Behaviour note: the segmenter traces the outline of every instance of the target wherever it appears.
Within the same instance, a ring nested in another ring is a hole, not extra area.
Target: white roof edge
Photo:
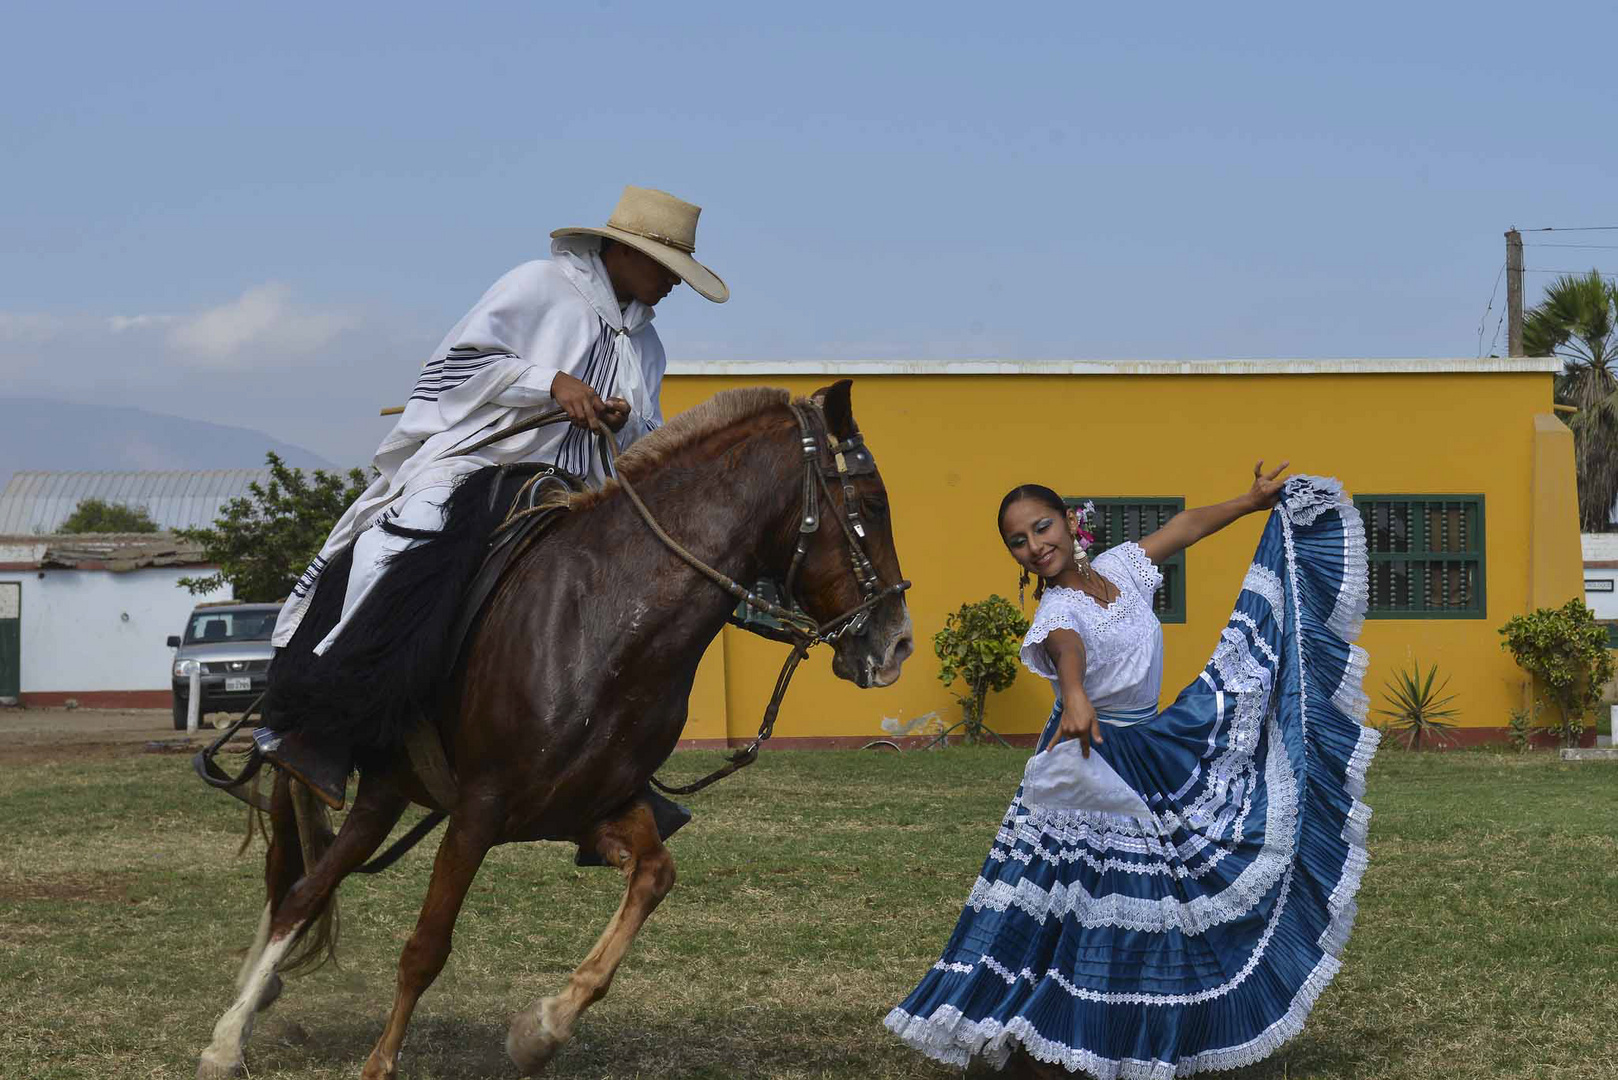
[[[1366,359],[1263,359],[1163,361],[973,359],[950,360],[776,360],[670,361],[666,373],[677,376],[963,375],[1305,375],[1397,373],[1555,373],[1562,370],[1562,361],[1557,357],[1512,358],[1480,358]]]

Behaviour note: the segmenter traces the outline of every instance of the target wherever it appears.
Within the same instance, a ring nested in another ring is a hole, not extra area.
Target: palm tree
[[[1588,276],[1562,275],[1546,289],[1544,300],[1525,315],[1523,334],[1525,353],[1536,356],[1556,355],[1564,360],[1564,368],[1556,383],[1556,400],[1577,409],[1569,422],[1574,433],[1581,530],[1588,532],[1612,531],[1611,514],[1618,497],[1618,369],[1618,288],[1593,269]]]

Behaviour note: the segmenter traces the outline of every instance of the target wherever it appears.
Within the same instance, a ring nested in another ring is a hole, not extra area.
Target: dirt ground
[[[224,714],[203,718],[203,724],[195,735],[173,729],[170,710],[121,709],[38,709],[0,708],[0,766],[66,760],[100,759],[139,753],[192,753],[215,736],[210,720],[225,720]]]

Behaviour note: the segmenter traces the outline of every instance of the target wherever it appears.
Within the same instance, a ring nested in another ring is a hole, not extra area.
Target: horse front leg
[[[416,927],[400,958],[394,1002],[385,1028],[364,1066],[362,1080],[386,1080],[396,1075],[398,1056],[417,1001],[444,968],[450,953],[454,925],[471,884],[488,850],[493,846],[504,813],[478,798],[464,798],[451,820],[437,853],[428,891]]]
[[[274,914],[294,885],[307,873],[289,775],[278,771],[271,790],[269,818],[271,823],[265,861],[265,879],[267,902],[252,944],[247,951],[238,972],[235,987],[237,995],[244,990],[267,944]],[[255,1007],[260,1012],[268,1009],[279,997],[283,986],[280,974],[272,973]],[[326,835],[327,847],[331,838]]]
[[[240,1075],[244,1070],[243,1050],[252,1030],[254,1013],[263,1006],[277,968],[310,923],[321,914],[340,882],[379,847],[407,806],[407,799],[379,783],[366,784],[363,779],[353,808],[333,843],[296,884],[267,912],[263,946],[255,948],[239,976],[236,998],[216,1024],[210,1045],[201,1053],[197,1071],[198,1080],[213,1080]],[[317,801],[299,786],[291,795],[312,810]]]
[[[540,1000],[513,1019],[506,1043],[508,1055],[524,1076],[541,1070],[570,1037],[581,1012],[606,994],[614,975],[643,923],[675,884],[674,860],[662,843],[649,806],[639,800],[618,817],[596,827],[591,836],[592,847],[610,864],[621,868],[628,886],[618,911],[583,963],[578,967],[561,993]]]

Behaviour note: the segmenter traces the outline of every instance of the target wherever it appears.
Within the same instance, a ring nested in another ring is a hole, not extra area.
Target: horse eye
[[[884,496],[873,494],[869,494],[861,497],[861,508],[866,515],[875,518],[880,518],[886,514],[888,509],[888,503]]]

